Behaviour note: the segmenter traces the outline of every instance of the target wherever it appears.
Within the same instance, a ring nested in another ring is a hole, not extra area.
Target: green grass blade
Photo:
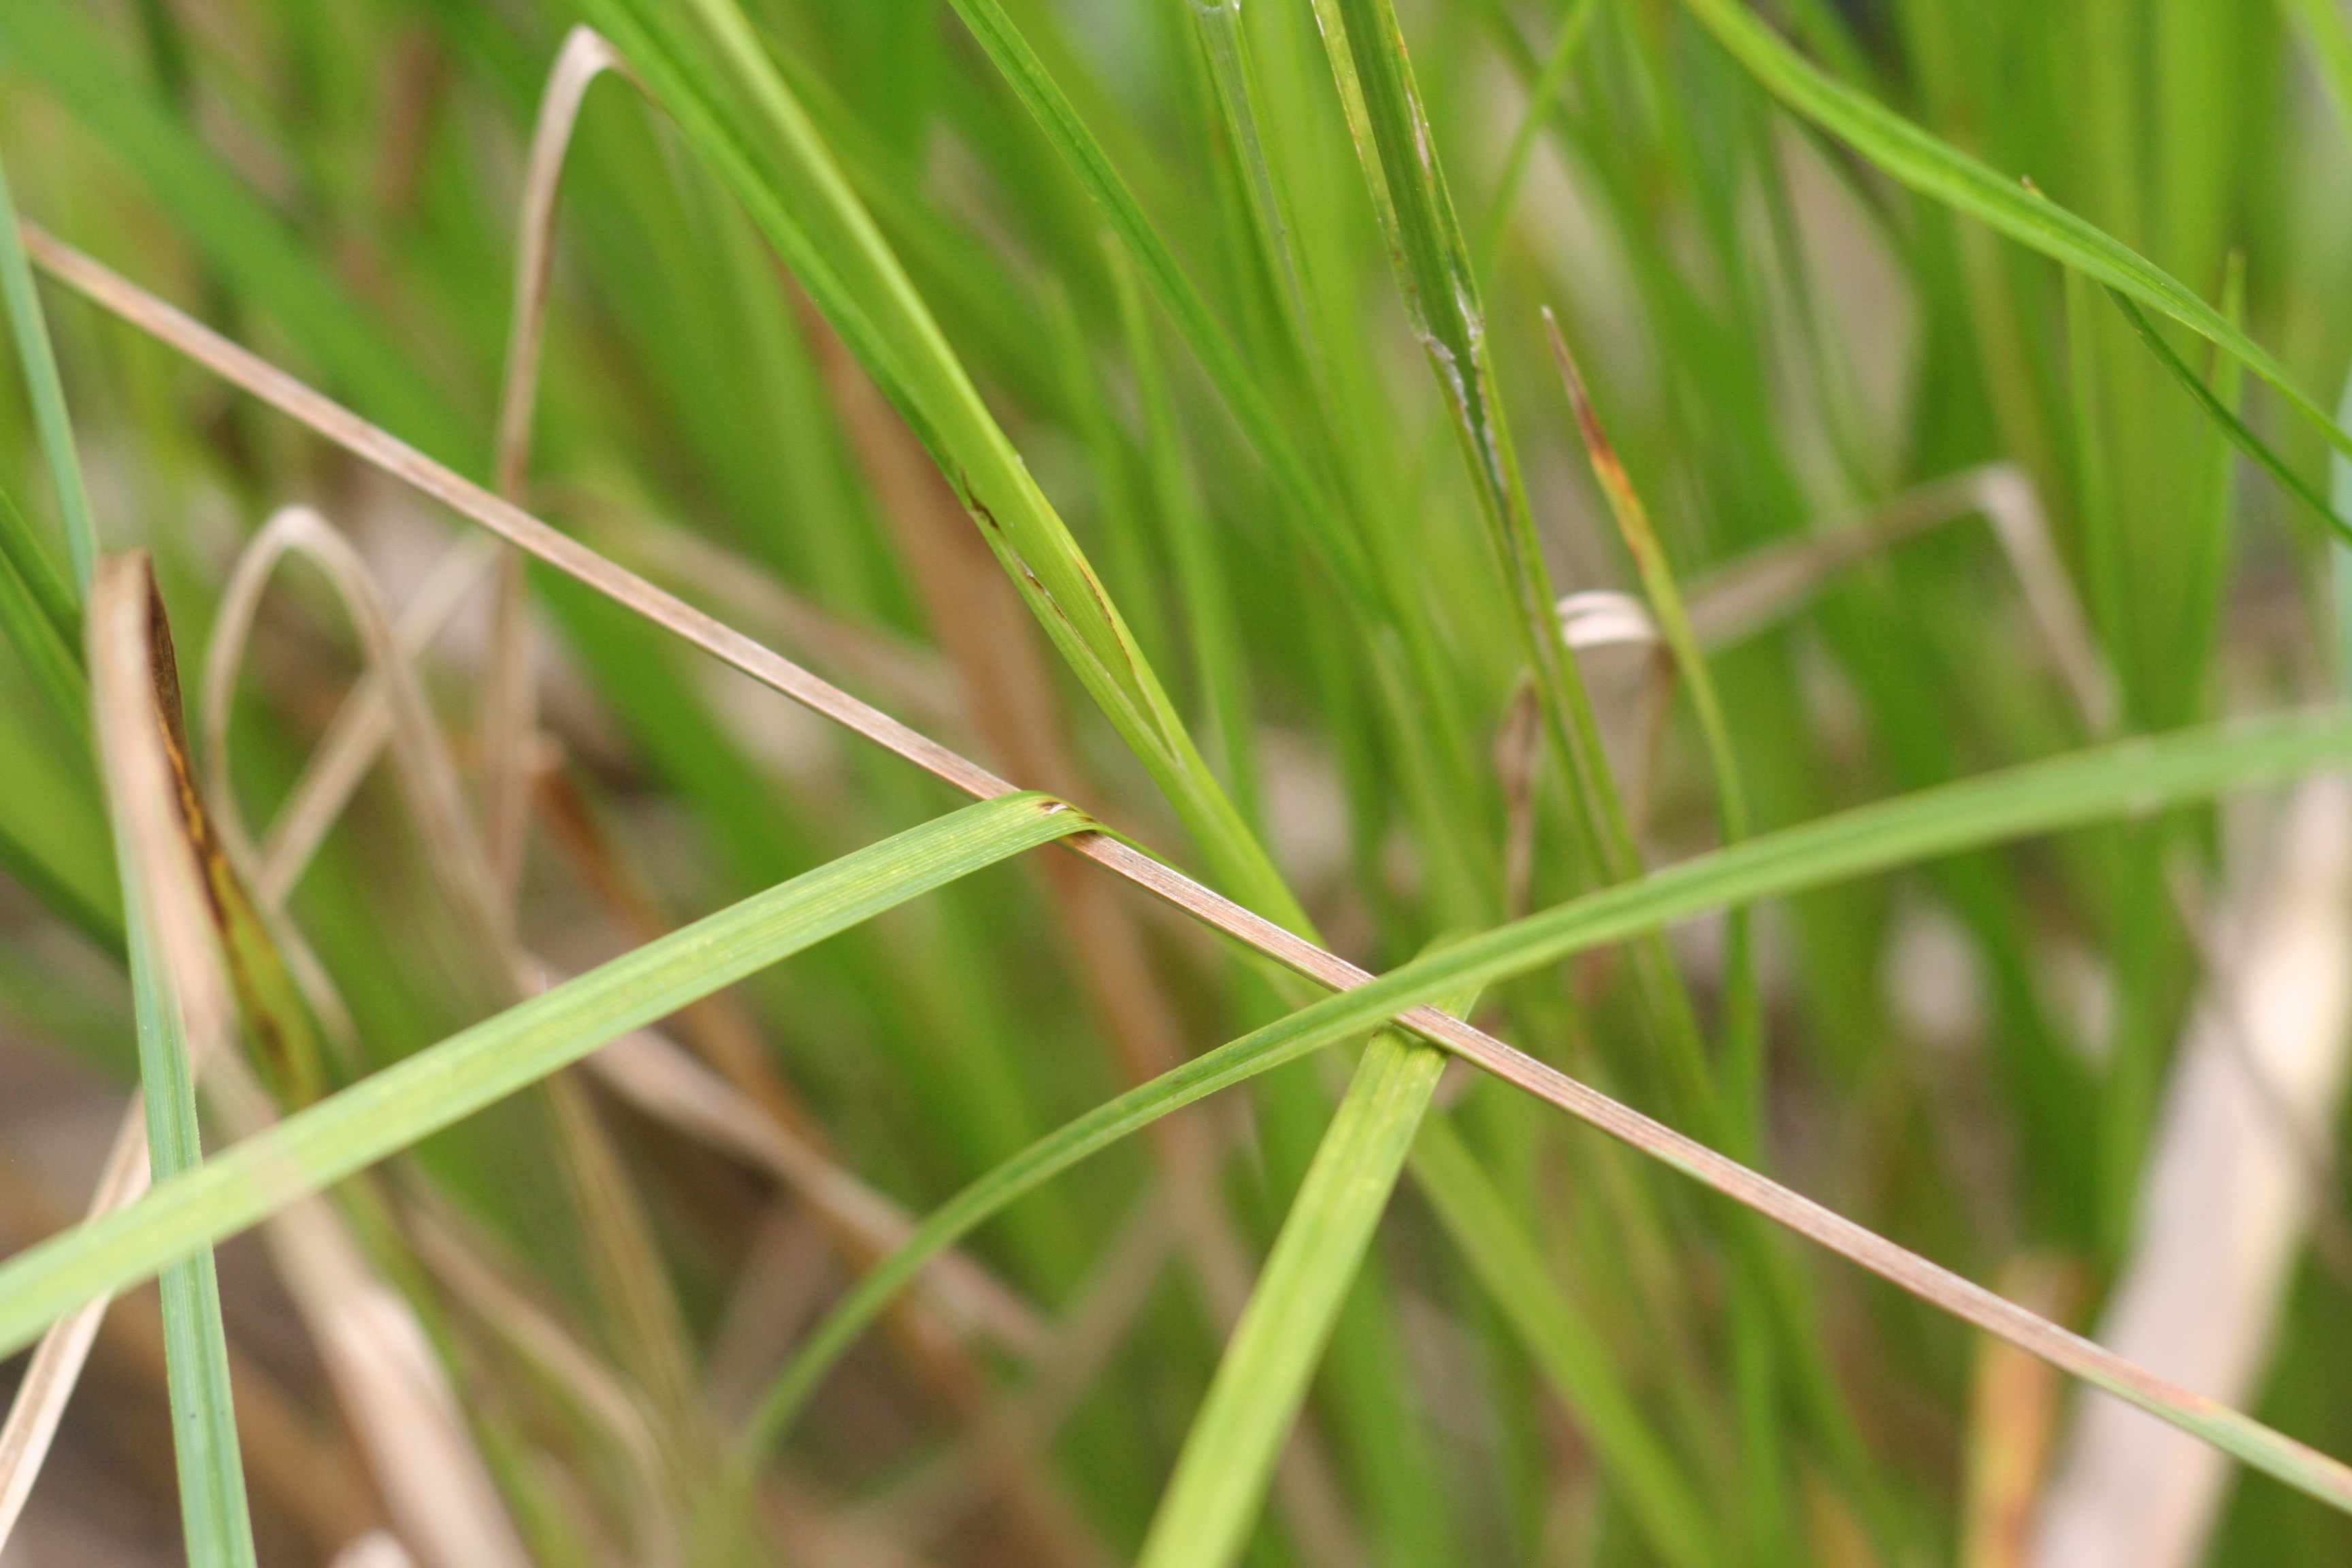
[[[0,171],[0,289],[31,396],[35,416],[58,498],[75,587],[86,596],[97,558],[96,532],[55,359],[5,171]],[[11,542],[8,552],[15,567],[37,589],[50,574],[30,565],[24,550],[39,552],[38,544],[29,539]],[[0,525],[21,527],[21,519],[12,517]]]
[[[593,0],[591,10],[727,182],[931,452],[1051,639],[1174,806],[1218,878],[1236,897],[1296,929],[1307,929],[1303,912],[1213,773],[1093,570],[985,403],[740,8],[730,0],[699,0],[691,7],[654,6],[644,0]]]
[[[2317,516],[2343,542],[2352,541],[2352,524],[2337,513],[2319,489],[2300,475],[2230,407],[2182,358],[2136,303],[2119,290],[2107,291],[2133,330],[2170,375],[2185,389],[2228,439],[2277,481],[2283,489]]]
[[[1845,142],[1899,182],[1985,224],[2050,258],[2169,316],[2232,355],[2270,384],[2339,449],[2352,454],[2352,440],[2292,378],[2283,364],[2217,310],[2167,272],[2092,224],[2010,179],[1811,64],[1738,0],[1684,0],[1688,9],[1754,77],[1791,109]]]
[[[187,916],[194,900],[194,867],[164,758],[167,736],[178,728],[176,674],[169,667],[169,642],[143,557],[110,557],[95,566],[90,588],[89,660],[129,946],[141,1088],[153,1176],[160,1183],[202,1170],[204,1154],[195,1095],[193,1048],[225,1049],[227,1042],[191,1025],[199,978],[158,960],[170,947],[169,922]],[[256,1557],[237,1435],[214,1255],[208,1247],[188,1249],[162,1270],[160,1282],[167,1384],[184,1537],[190,1568],[253,1568]],[[186,885],[177,909],[150,879],[172,873],[174,855]]]
[[[184,1529],[191,1568],[251,1568],[256,1560],[235,1418],[214,1255],[208,1247],[164,1268],[159,1278],[169,1394]],[[118,850],[125,869],[123,893],[130,918],[130,961],[152,1166],[159,1182],[199,1169],[203,1161],[193,1078],[177,1010],[158,971],[128,853]]]
[[[1189,1432],[1139,1556],[1139,1568],[1224,1568],[1241,1551],[1345,1298],[1384,1211],[1445,1064],[1445,1053],[1395,1031],[1381,1031],[1366,1046],[1347,1093],[1321,1142]]]
[[[1100,145],[998,0],[953,0],[954,7],[1092,199],[1236,423],[1309,530],[1327,563],[1358,604],[1375,604],[1380,597],[1360,542],[1343,526],[1335,502],[1301,454],[1265,390],[1265,379],[1255,374]]]
[[[79,616],[72,592],[59,575],[28,523],[5,495],[0,492],[0,633],[17,651],[55,715],[75,733],[86,751],[89,727],[88,687],[80,655]]]
[[[1555,1281],[1537,1245],[1497,1187],[1445,1117],[1424,1121],[1411,1157],[1411,1173],[1477,1279],[1517,1333],[1548,1384],[1572,1415],[1652,1550],[1675,1568],[1709,1568],[1731,1560],[1696,1484],[1643,1414],[1612,1364],[1603,1336]]]
[[[1094,826],[1084,815],[1040,795],[1018,795],[971,805],[840,858],[661,938],[445,1040],[216,1155],[195,1173],[159,1185],[136,1205],[25,1251],[0,1268],[0,1343],[21,1349],[63,1311],[136,1280],[535,1082],[621,1034],[654,1022],[727,984],[932,889],[1030,847]]]
[[[747,1464],[780,1439],[831,1366],[908,1281],[932,1258],[1041,1182],[1174,1110],[1317,1049],[1372,1029],[1402,1011],[1464,989],[1490,984],[1574,954],[1727,905],[1750,903],[1990,844],[2173,805],[2343,762],[2352,752],[2352,720],[2331,712],[2135,739],[1901,796],[1747,840],[1630,883],[1601,889],[1412,962],[1356,990],[1338,994],[1198,1058],[1079,1117],[982,1177],[931,1214],[903,1247],[866,1276],[819,1326],[770,1389],[741,1440]],[[14,1268],[0,1268],[0,1303],[15,1286]],[[13,1321],[0,1313],[0,1351],[7,1348]]]

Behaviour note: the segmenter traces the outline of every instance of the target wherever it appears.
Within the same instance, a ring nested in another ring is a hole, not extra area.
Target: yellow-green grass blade
[[[747,1468],[782,1436],[836,1360],[927,1261],[1039,1183],[1166,1114],[1231,1085],[1369,1030],[1412,1006],[1508,977],[1716,909],[1783,896],[2013,838],[2153,810],[2352,759],[2352,719],[2328,711],[2135,739],[1928,789],[1758,837],[1628,883],[1598,890],[1416,960],[1356,990],[1338,994],[1206,1054],[1079,1117],[975,1182],[930,1215],[902,1248],[870,1272],[815,1330],[768,1392],[743,1436],[740,1458]],[[2337,1477],[2315,1474],[2302,1450],[2234,1411],[2152,1403],[2146,1390],[2118,1383],[2108,1388],[2276,1477],[2334,1503],[2347,1496]],[[14,1285],[11,1270],[0,1268],[0,1303]]]
[[[1195,1417],[1139,1555],[1139,1568],[1223,1568],[1239,1554],[1261,1503],[1276,1459],[1444,1068],[1445,1053],[1394,1030],[1383,1030],[1366,1046],[1349,1089],[1320,1142]]]
[[[76,594],[86,596],[97,557],[96,533],[55,358],[5,172],[0,170],[0,289],[30,394],[41,441],[58,494]],[[10,541],[7,552],[12,566],[36,592],[54,574],[30,563],[34,558],[47,560],[37,542],[29,538]],[[0,529],[21,529],[23,521],[13,514],[0,522]]]
[[[1683,0],[1687,8],[1755,78],[1792,110],[1845,142],[1898,182],[1995,228],[2012,239],[2170,317],[2217,345],[2270,384],[2300,413],[2314,422],[2336,448],[2352,455],[2352,440],[2297,384],[2274,356],[2187,286],[2097,226],[1994,170],[1811,64],[1738,0]]]
[[[645,0],[593,0],[590,10],[761,226],[931,452],[1050,637],[1178,812],[1213,871],[1236,897],[1295,929],[1307,930],[1304,913],[1209,768],[1095,573],[996,420],[741,10],[730,0],[698,0],[690,7],[652,5]]]
[[[162,1183],[138,1205],[23,1252],[0,1268],[0,1343],[21,1349],[67,1310],[149,1275],[533,1083],[611,1040],[900,903],[1023,850],[1095,826],[1082,813],[1044,795],[1023,794],[971,805],[840,858],[673,932],[431,1047],[217,1154],[195,1173]]]

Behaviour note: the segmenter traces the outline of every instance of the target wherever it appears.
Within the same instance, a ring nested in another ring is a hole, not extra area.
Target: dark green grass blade
[[[2149,351],[2229,439],[2336,533],[2340,541],[2352,542],[2352,526],[2334,510],[2316,487],[2298,474],[2198,376],[2132,299],[2112,288],[2107,292],[2132,328]]]

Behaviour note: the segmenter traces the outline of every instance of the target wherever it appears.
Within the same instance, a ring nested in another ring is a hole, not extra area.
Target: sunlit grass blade
[[[1846,142],[1894,178],[2052,258],[2171,317],[2235,357],[2273,386],[2339,449],[2352,454],[2352,440],[2295,382],[2280,361],[2174,277],[2091,223],[2035,194],[1809,63],[1738,0],[1684,0],[1685,5],[1763,85],[1793,110]]]
[[[4,174],[0,172],[0,287],[58,501],[77,595],[87,595],[97,556],[97,535],[46,321],[35,287],[30,263],[18,231],[14,199]],[[47,574],[24,554],[40,548],[30,540],[11,542],[7,552],[14,568],[35,592],[47,595]],[[21,528],[21,519],[10,517],[0,527]]]
[[[810,1336],[769,1392],[741,1442],[747,1467],[782,1437],[829,1370],[894,1296],[930,1258],[1036,1184],[1171,1110],[1457,990],[1486,984],[1712,909],[1776,897],[2008,839],[2160,807],[2340,763],[2352,754],[2352,720],[2327,714],[2125,742],[1914,794],[1759,837],[1670,868],[1635,883],[1604,889],[1423,957],[1210,1052],[1080,1117],[998,1167],[929,1215],[908,1243],[864,1279]],[[1875,1258],[1847,1253],[1927,1300],[2048,1357],[2064,1351],[2069,1369],[2314,1495],[2352,1510],[2352,1471],[2209,1401],[2129,1377],[2071,1336],[2021,1336],[2016,1310],[1957,1292],[1961,1281],[1883,1243]],[[1717,1185],[1678,1140],[1656,1138],[1647,1120],[1613,1112],[1603,1127],[1679,1169]],[[1773,1193],[1773,1217],[1793,1224],[1794,1194],[1750,1177],[1740,1184],[1752,1204]],[[15,1281],[0,1268],[0,1301]],[[8,1344],[8,1320],[0,1316],[0,1348]],[[1834,1238],[1816,1226],[1806,1233],[1829,1245]]]
[[[96,721],[121,870],[152,1170],[159,1181],[190,1174],[205,1165],[194,1090],[194,1056],[232,1050],[235,1014],[216,963],[201,948],[210,938],[197,868],[185,831],[169,747],[179,744],[178,693],[168,635],[144,555],[101,558],[92,577],[88,624]],[[185,1544],[191,1568],[252,1568],[256,1558],[230,1384],[218,1286],[210,1248],[191,1247],[162,1270],[161,1285],[168,1382]]]
[[[1139,1568],[1223,1568],[1238,1556],[1266,1490],[1277,1458],[1446,1064],[1444,1052],[1395,1031],[1383,1030],[1366,1046],[1346,1095],[1330,1122],[1190,1429],[1139,1554]]]
[[[1047,634],[1174,806],[1218,878],[1247,903],[1303,929],[1304,913],[1216,780],[1088,563],[986,405],[734,0],[700,0],[691,8],[653,7],[639,0],[597,0],[593,9],[613,38],[736,195],[930,451]]]
[[[110,1220],[40,1244],[0,1268],[0,1342],[21,1347],[61,1312],[247,1226],[292,1199],[323,1188],[548,1075],[614,1038],[896,905],[1022,850],[1093,826],[1083,815],[1048,797],[1021,794],[971,805],[835,861],[674,932],[452,1037],[220,1153]]]

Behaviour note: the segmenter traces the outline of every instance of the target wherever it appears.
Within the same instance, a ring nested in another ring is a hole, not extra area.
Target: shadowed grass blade
[[[255,1223],[289,1201],[331,1184],[532,1083],[610,1040],[896,905],[1022,850],[1094,826],[1084,815],[1046,796],[1019,794],[968,806],[822,867],[684,928],[473,1026],[239,1143],[110,1219],[36,1246],[0,1268],[0,1343],[20,1348],[63,1311]]]

